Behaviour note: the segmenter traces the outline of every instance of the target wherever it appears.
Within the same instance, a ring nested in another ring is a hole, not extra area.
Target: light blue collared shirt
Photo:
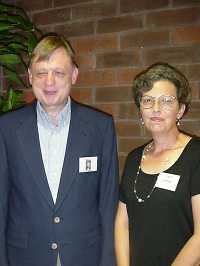
[[[63,109],[58,115],[58,121],[57,125],[53,124],[49,116],[42,106],[38,100],[37,105],[37,122],[39,135],[40,145],[42,156],[44,166],[49,186],[52,196],[54,203],[56,202],[57,195],[59,187],[62,170],[67,142],[69,130],[70,121],[71,117],[71,100],[69,96],[67,103]]]

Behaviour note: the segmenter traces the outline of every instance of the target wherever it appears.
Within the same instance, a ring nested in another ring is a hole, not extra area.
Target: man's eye
[[[55,72],[56,76],[60,77],[64,77],[65,75],[65,73],[60,71],[57,71]]]
[[[36,76],[40,78],[41,77],[43,77],[47,75],[47,72],[38,72],[37,71]]]

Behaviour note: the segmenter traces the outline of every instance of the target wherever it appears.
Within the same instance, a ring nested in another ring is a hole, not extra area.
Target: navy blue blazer
[[[54,204],[48,184],[42,159],[37,126],[36,109],[35,103],[13,112],[0,116],[0,266],[56,266],[57,255],[59,251],[62,266],[115,266],[113,230],[116,208],[118,197],[118,165],[115,135],[113,121],[110,116],[79,104],[72,101],[72,109],[68,140],[56,204]],[[97,170],[92,172],[79,172],[79,157],[97,157]]]

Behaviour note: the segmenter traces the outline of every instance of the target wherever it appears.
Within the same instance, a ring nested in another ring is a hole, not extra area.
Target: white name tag
[[[87,172],[92,172],[97,171],[97,158],[98,160],[97,156],[93,157],[85,157],[79,158],[79,171],[80,173]]]
[[[155,187],[156,187],[172,191],[175,191],[179,181],[180,177],[179,175],[172,174],[164,172],[163,172],[159,174],[156,182]]]

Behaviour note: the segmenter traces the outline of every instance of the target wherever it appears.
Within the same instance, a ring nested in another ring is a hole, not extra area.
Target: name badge
[[[98,160],[97,156],[93,157],[83,157],[79,158],[79,171],[80,173],[87,172],[92,172],[97,171],[97,158]]]
[[[156,182],[155,187],[156,187],[172,191],[175,191],[177,187],[180,177],[181,176],[169,173],[163,172],[159,174]]]

